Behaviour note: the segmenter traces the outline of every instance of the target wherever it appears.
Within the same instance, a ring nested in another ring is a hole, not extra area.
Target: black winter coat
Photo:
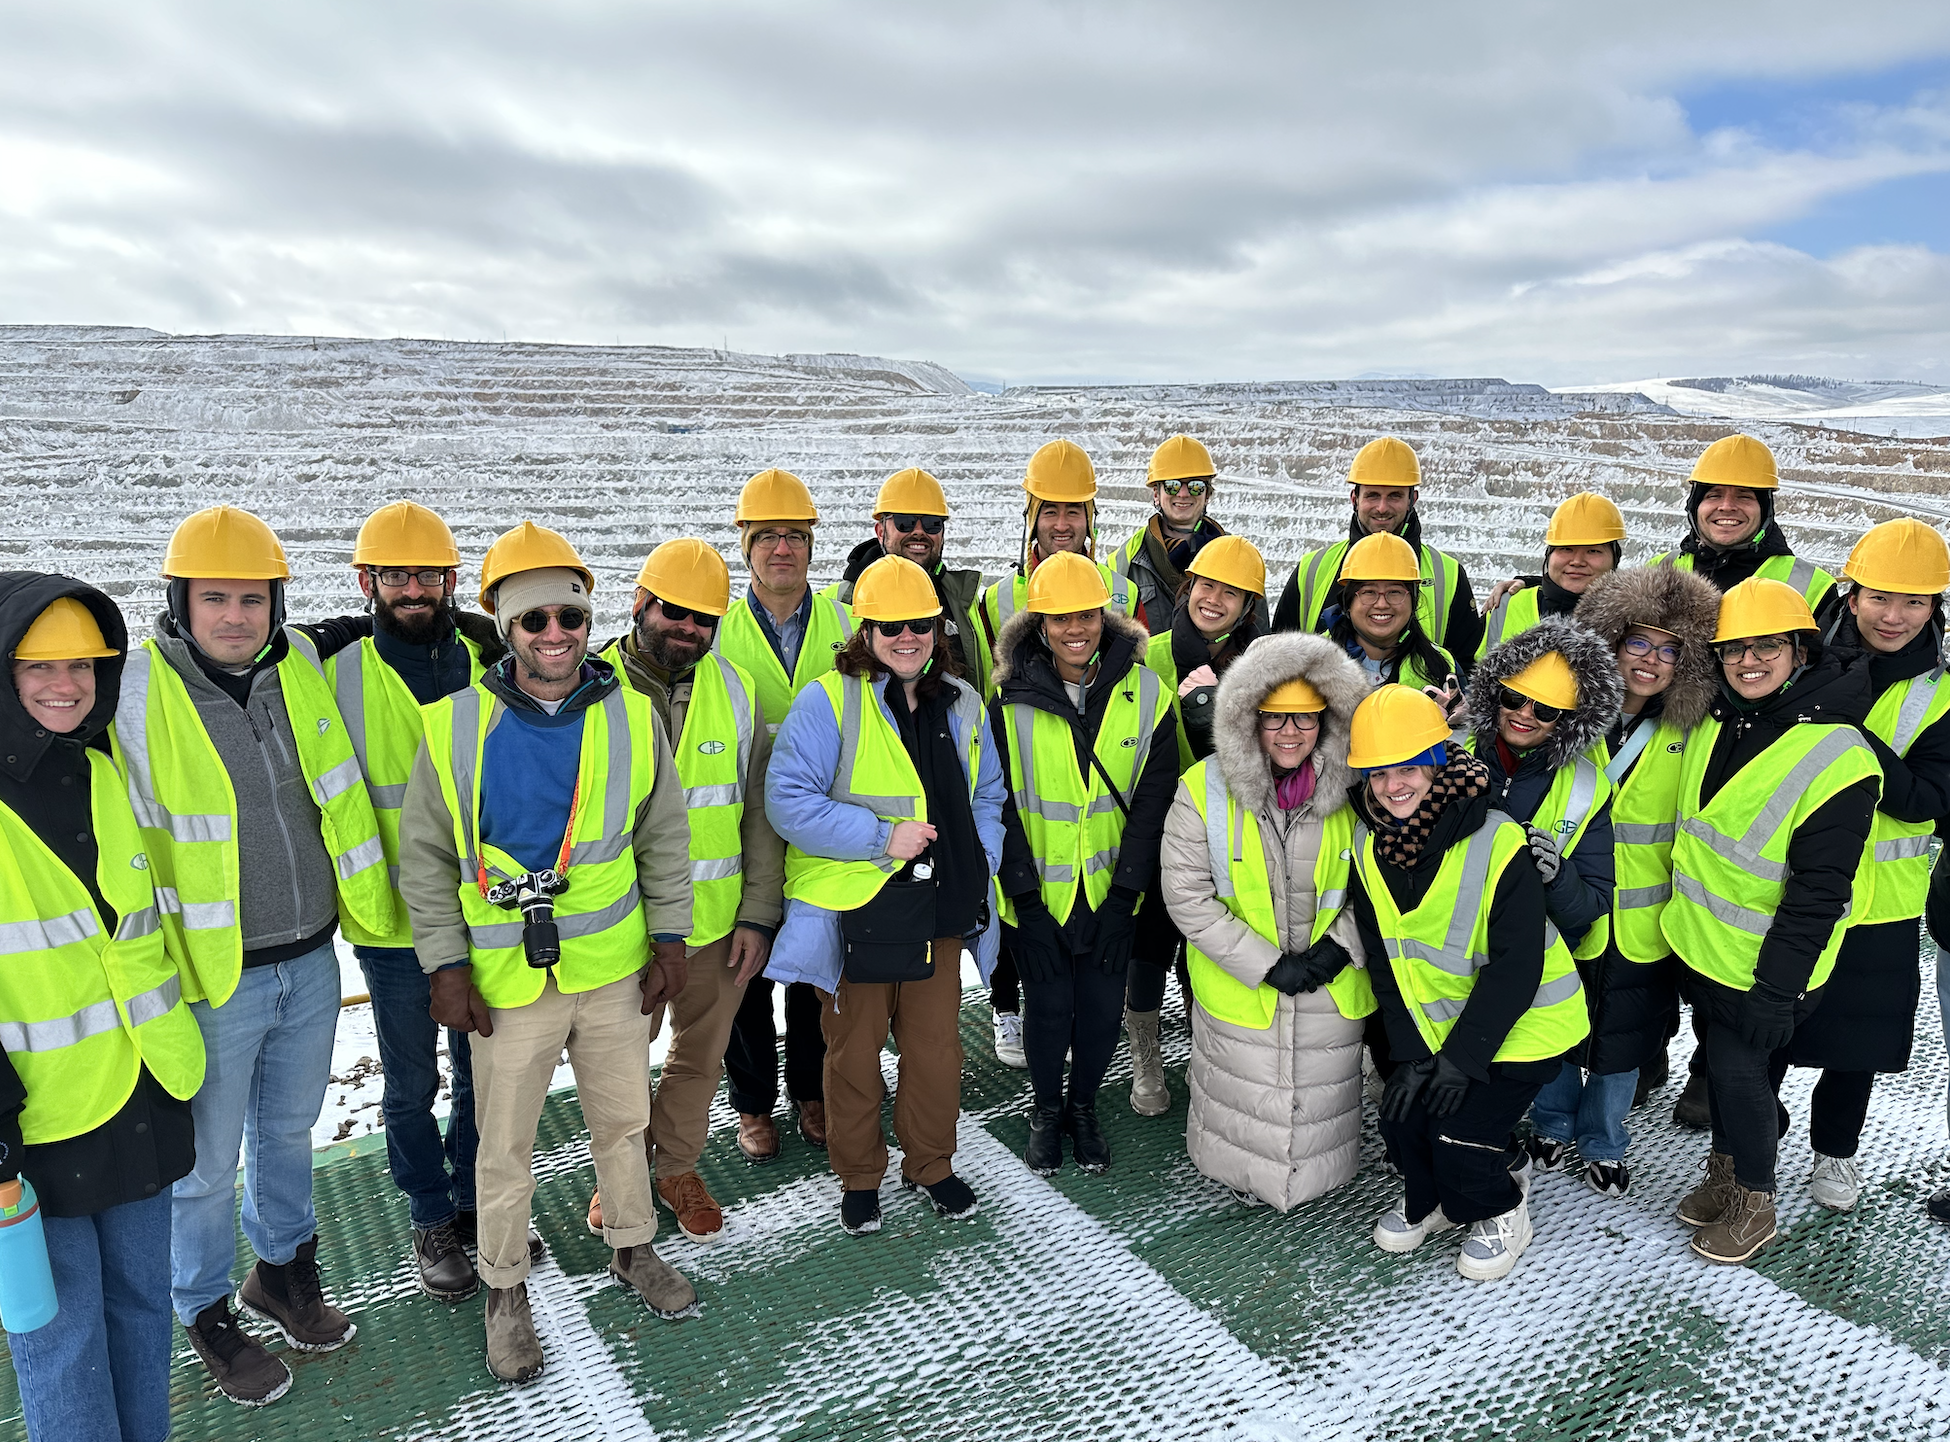
[[[1556,878],[1546,886],[1547,916],[1557,927],[1567,947],[1576,949],[1593,925],[1610,914],[1616,882],[1611,804],[1608,797],[1591,819],[1576,851],[1563,861]],[[1526,825],[1533,820],[1556,779],[1557,768],[1552,767],[1547,747],[1539,747],[1519,757],[1515,775],[1505,773],[1500,747],[1491,744],[1479,758],[1488,766],[1492,778],[1491,803]]]
[[[1678,549],[1693,558],[1693,570],[1724,592],[1753,576],[1770,557],[1796,555],[1773,514],[1773,492],[1757,492],[1762,507],[1760,527],[1750,541],[1724,550],[1708,545],[1699,535],[1697,520],[1699,508],[1708,488],[1695,483],[1688,494],[1688,532]],[[1825,628],[1842,608],[1840,586],[1832,588],[1815,611],[1816,622]]]
[[[127,625],[107,595],[72,578],[25,572],[0,573],[0,655],[10,656],[33,621],[55,599],[70,595],[88,607],[117,656],[96,660],[96,705],[73,732],[49,733],[24,711],[12,684],[10,664],[0,697],[0,802],[15,813],[86,886],[111,931],[119,919],[99,894],[96,844],[89,821],[90,750],[108,751],[106,731],[113,718],[128,646]],[[81,1136],[24,1148],[18,1118],[28,1095],[4,1050],[0,1050],[0,1180],[24,1173],[33,1184],[49,1216],[84,1217],[124,1203],[153,1197],[194,1168],[194,1143],[189,1102],[172,1097],[144,1067],[130,1097],[110,1120]]]

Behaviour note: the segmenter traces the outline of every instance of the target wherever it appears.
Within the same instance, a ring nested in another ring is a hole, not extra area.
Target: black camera
[[[487,891],[486,899],[496,906],[521,912],[523,917],[523,945],[528,965],[538,969],[550,968],[560,962],[560,942],[553,916],[553,899],[568,889],[569,879],[552,868],[538,872],[526,872],[517,877],[499,882]]]

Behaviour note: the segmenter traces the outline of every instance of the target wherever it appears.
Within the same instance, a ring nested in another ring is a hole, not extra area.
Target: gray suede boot
[[[1142,1116],[1159,1116],[1167,1112],[1171,1105],[1171,1096],[1166,1084],[1162,1062],[1160,1040],[1160,1015],[1159,1011],[1137,1012],[1127,1009],[1124,1014],[1124,1024],[1129,1041],[1133,1068],[1130,1102],[1133,1111]]]

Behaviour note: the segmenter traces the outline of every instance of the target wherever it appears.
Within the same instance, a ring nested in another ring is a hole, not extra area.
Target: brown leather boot
[[[1777,1235],[1776,1224],[1775,1193],[1748,1190],[1735,1181],[1726,1207],[1718,1220],[1701,1228],[1692,1241],[1692,1249],[1707,1260],[1722,1264],[1746,1263]]]
[[[799,1118],[798,1123],[800,1133],[804,1140],[816,1148],[825,1149],[827,1145],[826,1115],[823,1100],[811,1100],[798,1103]]]
[[[1728,1207],[1734,1185],[1733,1161],[1730,1155],[1711,1151],[1705,1163],[1705,1177],[1681,1202],[1677,1209],[1677,1218],[1688,1226],[1701,1227],[1716,1223]]]
[[[278,1266],[259,1260],[236,1294],[240,1309],[276,1327],[291,1347],[310,1352],[331,1351],[351,1340],[357,1330],[351,1319],[324,1299],[316,1259],[318,1240],[316,1234],[300,1245],[291,1262]]]
[[[768,1162],[779,1157],[781,1147],[778,1127],[771,1116],[740,1113],[737,1141],[740,1150],[747,1160],[756,1163]]]

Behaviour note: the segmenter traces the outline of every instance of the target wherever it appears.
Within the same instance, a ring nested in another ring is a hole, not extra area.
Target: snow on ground
[[[1806,375],[1694,378],[1659,378],[1588,387],[1577,394],[1604,393],[1642,396],[1685,416],[1780,420],[1886,436],[1950,437],[1950,387],[1914,382],[1843,381]]]

